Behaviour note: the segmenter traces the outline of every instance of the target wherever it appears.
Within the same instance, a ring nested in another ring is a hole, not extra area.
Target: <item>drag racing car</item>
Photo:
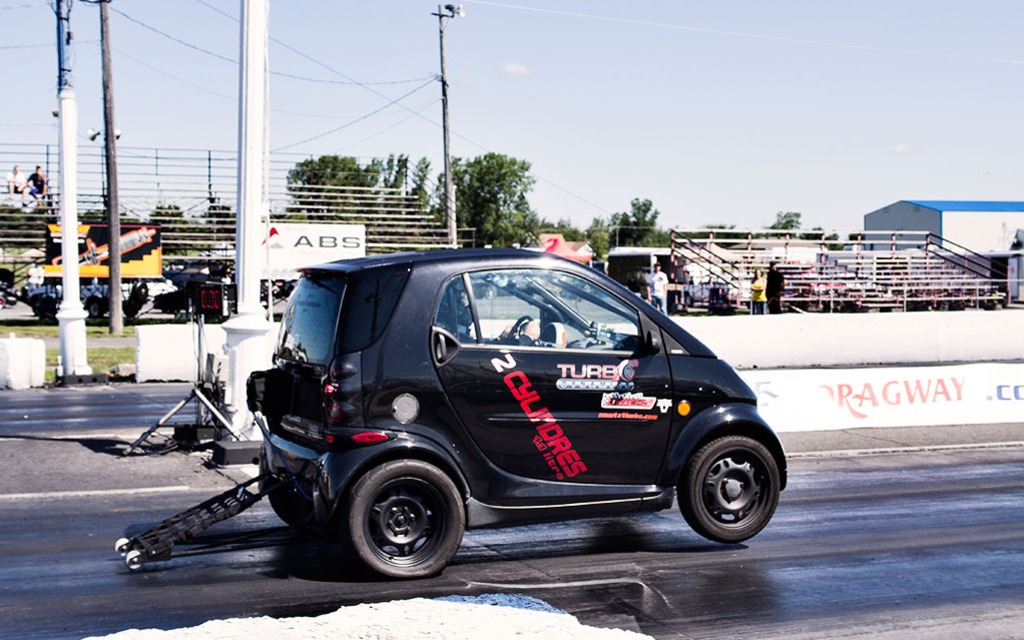
[[[759,415],[754,394],[730,366],[674,321],[598,271],[560,258],[528,251],[482,249],[396,254],[339,261],[303,269],[283,315],[273,368],[251,374],[248,386],[249,406],[267,427],[260,463],[265,476],[281,487],[266,494],[277,515],[288,524],[337,536],[356,565],[378,576],[415,579],[439,573],[455,556],[465,529],[663,510],[677,503],[685,522],[701,536],[723,543],[739,543],[759,533],[772,517],[786,483],[786,459],[778,437]]]

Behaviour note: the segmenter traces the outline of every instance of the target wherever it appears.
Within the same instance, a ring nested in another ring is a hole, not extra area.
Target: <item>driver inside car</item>
[[[518,321],[509,323],[498,337],[498,342],[505,344],[516,344],[522,346],[534,346],[540,336],[540,321],[535,319],[529,319],[523,318]]]

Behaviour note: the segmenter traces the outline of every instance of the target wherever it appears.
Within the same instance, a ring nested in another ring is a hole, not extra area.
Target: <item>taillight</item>
[[[328,430],[344,427],[357,427],[362,425],[361,386],[361,377],[359,373],[359,354],[338,355],[331,364],[322,387]],[[325,434],[325,439],[332,440],[331,434]]]
[[[381,432],[361,432],[350,437],[352,441],[358,444],[374,444],[386,441],[390,438],[387,433]]]

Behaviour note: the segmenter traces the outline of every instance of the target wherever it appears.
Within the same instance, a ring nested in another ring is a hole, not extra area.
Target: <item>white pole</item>
[[[85,319],[87,315],[80,300],[77,198],[77,106],[70,79],[70,69],[66,50],[70,40],[68,11],[65,7],[65,0],[57,0],[55,7],[57,22],[59,151],[60,180],[61,264],[63,294],[57,317],[59,325],[61,360],[58,375],[90,375],[92,371],[87,362]]]
[[[229,361],[225,400],[227,411],[237,432],[257,440],[260,435],[246,406],[245,382],[252,371],[269,367],[271,363],[267,335],[271,328],[259,299],[259,289],[263,266],[260,249],[263,227],[261,221],[266,212],[264,181],[265,157],[267,153],[267,130],[266,126],[268,61],[267,55],[269,0],[241,0],[239,123],[239,154],[235,279],[237,290],[237,313],[223,325],[226,335],[225,349]]]
[[[77,199],[77,113],[75,96],[71,87],[63,87],[59,93],[60,180],[61,257],[63,298],[57,314],[59,326],[61,356],[64,375],[90,375],[93,369],[87,363],[85,320],[87,316],[80,298]]]

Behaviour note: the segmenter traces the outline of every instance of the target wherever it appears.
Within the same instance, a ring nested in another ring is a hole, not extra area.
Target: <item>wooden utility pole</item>
[[[104,109],[104,141],[107,190],[107,213],[109,237],[108,245],[109,289],[109,334],[121,335],[124,331],[121,266],[120,228],[116,150],[116,133],[114,113],[114,100],[112,82],[109,24],[109,0],[100,0],[103,105]]]

